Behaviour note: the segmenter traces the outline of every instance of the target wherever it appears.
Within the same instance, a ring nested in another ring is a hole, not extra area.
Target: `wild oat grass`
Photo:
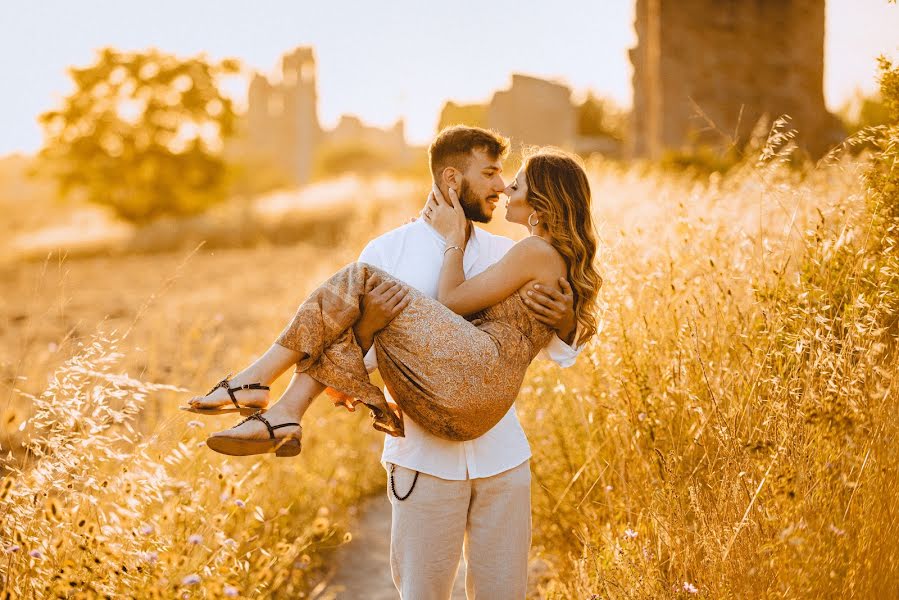
[[[602,330],[571,370],[535,363],[517,406],[534,453],[532,577],[541,598],[896,598],[899,546],[896,516],[897,420],[893,417],[899,280],[895,229],[864,184],[868,162],[835,153],[814,168],[790,168],[790,136],[781,122],[768,142],[754,150],[760,159],[704,180],[602,162],[591,163],[591,179],[605,244]],[[226,421],[196,419],[172,411],[187,389],[203,392],[226,369],[241,366],[260,352],[309,289],[356,254],[366,239],[402,221],[413,202],[384,219],[360,222],[334,251],[306,248],[200,252],[164,292],[149,293],[175,269],[181,256],[77,260],[58,278],[61,298],[48,303],[27,293],[31,279],[14,276],[8,313],[33,326],[17,369],[4,365],[5,384],[16,389],[4,444],[5,474],[0,487],[0,572],[6,592],[15,596],[304,597],[322,578],[332,548],[346,535],[353,507],[367,494],[383,491],[379,440],[366,419],[317,403],[307,415],[303,453],[294,461],[226,459],[199,447],[206,433]],[[128,294],[84,292],[98,275],[118,276]],[[142,310],[134,300],[155,295],[152,305]],[[121,333],[139,312],[142,316],[125,339]],[[51,339],[61,343],[52,354],[44,351]],[[498,222],[493,230],[521,235]],[[84,334],[97,321],[110,326]]]
[[[188,392],[172,386],[147,383],[114,373],[122,358],[117,337],[98,334],[55,372],[45,392],[32,398],[34,413],[29,419],[28,459],[19,465],[7,460],[7,473],[0,487],[4,504],[0,536],[4,541],[3,575],[6,589],[16,597],[67,597],[75,592],[91,597],[193,597],[251,596],[256,597],[296,597],[308,590],[320,574],[323,551],[342,543],[344,532],[332,522],[330,506],[339,506],[341,515],[371,488],[371,475],[365,469],[342,467],[356,460],[360,428],[334,428],[326,444],[310,443],[305,465],[295,464],[283,469],[267,461],[240,462],[212,457],[202,442],[207,429],[202,421],[173,418],[149,435],[141,435],[133,425],[148,397],[164,391]],[[296,470],[303,469],[302,485],[297,484]]]
[[[656,197],[656,206],[607,238],[604,329],[575,367],[563,372],[544,366],[535,371],[518,407],[534,450],[534,552],[552,568],[540,589],[548,598],[787,598],[898,598],[899,550],[895,480],[899,459],[896,447],[896,316],[899,312],[899,275],[894,228],[875,225],[863,180],[866,163],[832,156],[818,167],[798,172],[782,165],[790,150],[774,141],[758,162],[707,184],[672,184]],[[616,211],[614,195],[598,194],[602,214]]]
[[[353,259],[371,232],[397,224],[412,210],[401,197],[394,208],[378,215],[362,211],[346,225],[340,249],[326,251],[311,245],[236,251],[200,251],[188,257],[164,255],[118,258],[93,257],[79,261],[25,265],[6,277],[11,294],[4,298],[5,320],[13,330],[4,331],[0,484],[0,588],[12,597],[305,597],[327,576],[329,554],[350,538],[349,523],[362,499],[381,489],[380,438],[364,415],[339,412],[323,401],[306,415],[302,459],[233,459],[213,454],[201,443],[211,431],[229,426],[235,419],[202,417],[175,410],[191,393],[204,392],[229,369],[240,368],[266,349],[305,294],[332,271]],[[284,389],[286,377],[272,386],[273,399]]]

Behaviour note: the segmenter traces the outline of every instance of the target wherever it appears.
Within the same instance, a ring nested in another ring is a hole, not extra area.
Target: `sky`
[[[633,0],[476,1],[464,0],[443,3],[402,0],[383,2],[336,0],[310,0],[239,2],[232,0],[162,0],[135,2],[128,0],[3,0],[0,9],[0,154],[37,151],[43,141],[36,115],[57,106],[72,87],[65,70],[68,65],[86,66],[95,60],[95,50],[108,45],[126,51],[154,47],[186,58],[202,52],[212,59],[234,57],[265,74],[274,74],[281,55],[295,47],[308,44],[315,49],[318,68],[319,118],[325,128],[334,127],[341,114],[355,114],[371,125],[387,126],[404,117],[408,141],[424,145],[433,136],[444,101],[487,102],[495,90],[507,88],[513,71],[564,81],[573,88],[576,100],[591,90],[628,108],[631,101],[631,69],[626,50],[636,44]],[[869,92],[875,89],[876,55],[899,56],[899,6],[883,0],[827,0],[825,67],[825,100],[835,110],[858,88]],[[237,83],[228,88],[242,104],[246,94]]]

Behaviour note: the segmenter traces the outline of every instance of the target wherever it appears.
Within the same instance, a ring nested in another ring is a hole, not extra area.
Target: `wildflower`
[[[141,558],[147,562],[154,563],[158,561],[158,553],[154,551],[149,551],[141,553]]]
[[[235,499],[234,504],[240,508],[244,508],[246,505],[244,501],[240,499]]]
[[[240,594],[236,587],[229,585],[225,585],[223,592],[226,597],[236,597]]]
[[[834,525],[830,524],[828,529],[836,535],[841,536],[845,534],[845,530],[838,528]]]
[[[224,540],[222,544],[227,547],[232,548],[237,547],[238,543],[233,539],[232,538],[228,538]]]
[[[154,532],[154,528],[151,524],[147,523],[143,523],[145,524],[142,524],[139,530],[141,534],[147,535],[151,534]]]
[[[202,543],[203,542],[203,538],[201,535],[197,534],[193,534],[188,537],[188,542],[193,545],[198,545]]]
[[[192,420],[187,423],[188,427],[197,428],[202,427],[205,425],[200,421],[196,420]]]
[[[57,520],[60,516],[62,511],[61,507],[59,503],[56,499],[49,499],[46,504],[45,514],[45,518],[52,520]]]
[[[29,552],[29,556],[30,556],[34,558],[42,558],[42,554],[40,550],[34,549]]]
[[[624,534],[627,538],[632,539],[636,538],[638,536],[638,532],[635,531],[629,528],[627,528],[624,532]]]
[[[690,583],[688,582],[684,582],[683,585],[683,590],[688,593],[693,594],[699,593],[698,592],[698,588]]]
[[[330,524],[327,518],[319,517],[314,520],[312,525],[312,529],[315,534],[319,535],[323,535],[328,529]]]
[[[9,477],[3,481],[2,485],[0,485],[0,500],[5,500],[9,493],[12,487],[13,482],[11,477]]]
[[[6,550],[7,553],[14,553],[19,551],[20,550],[20,546],[16,545],[11,545],[13,546],[9,546]]]
[[[197,574],[191,574],[184,577],[181,582],[182,585],[193,585],[201,583],[201,577]]]
[[[614,489],[612,485],[607,485],[605,486],[605,490],[606,492],[610,492]]]

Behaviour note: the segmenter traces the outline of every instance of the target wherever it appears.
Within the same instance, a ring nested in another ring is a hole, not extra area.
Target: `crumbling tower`
[[[825,1],[819,0],[636,0],[635,27],[639,44],[629,52],[634,69],[633,82],[634,94],[630,154],[637,157],[659,158],[667,149],[686,150],[701,144],[726,146],[729,138],[744,144],[758,119],[766,114],[771,120],[783,114],[790,114],[800,145],[816,156],[843,137],[838,120],[825,108],[823,88]]]
[[[249,87],[247,120],[249,139],[252,148],[294,178],[296,183],[302,184],[310,181],[314,150],[322,134],[317,115],[316,67],[312,48],[300,47],[282,58],[281,81],[274,84],[261,74],[256,74]]]

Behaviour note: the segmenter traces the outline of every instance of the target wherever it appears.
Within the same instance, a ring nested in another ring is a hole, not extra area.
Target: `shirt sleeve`
[[[380,247],[379,241],[377,238],[370,241],[363,249],[358,258],[358,262],[363,262],[382,269],[385,269],[382,249]]]
[[[538,354],[538,358],[544,360],[549,360],[555,362],[561,367],[566,368],[574,365],[577,358],[583,349],[583,344],[577,347],[569,345],[562,341],[557,335],[554,335],[547,344]]]

